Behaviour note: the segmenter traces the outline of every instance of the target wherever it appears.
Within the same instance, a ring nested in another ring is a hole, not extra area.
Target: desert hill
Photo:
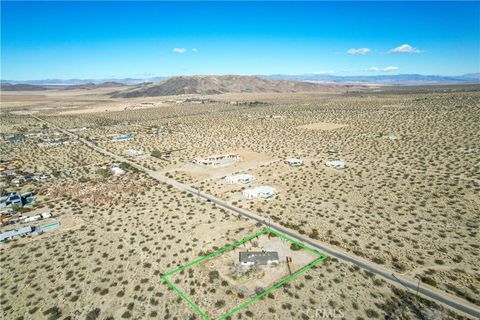
[[[204,94],[208,95],[212,94],[233,93],[259,93],[276,92],[280,93],[299,92],[334,92],[343,91],[344,87],[340,85],[322,84],[285,80],[275,80],[265,79],[253,76],[244,76],[229,75],[225,76],[184,76],[174,77],[155,83],[138,86],[130,90],[111,93],[112,97],[122,97],[126,98],[139,97],[167,96],[171,95],[192,94]]]
[[[124,86],[124,84],[118,82],[110,81],[108,82],[98,83],[98,84],[91,82],[85,84],[71,85],[65,87],[65,90],[69,90],[82,89],[90,90],[100,88],[119,87]]]

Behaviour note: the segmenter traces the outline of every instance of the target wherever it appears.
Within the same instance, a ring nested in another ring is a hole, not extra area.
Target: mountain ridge
[[[403,85],[414,84],[434,84],[457,83],[480,82],[480,73],[471,73],[466,75],[456,76],[424,75],[416,74],[377,75],[346,76],[342,76],[323,74],[314,74],[292,75],[280,74],[266,75],[260,76],[270,79],[284,79],[300,81],[306,81],[332,83],[363,83]]]
[[[209,95],[227,93],[262,93],[307,92],[336,92],[344,90],[343,86],[332,84],[321,84],[288,80],[276,80],[268,79],[252,76],[225,75],[223,76],[184,76],[174,77],[158,82],[146,85],[137,86],[127,91],[118,91],[111,93],[111,97],[116,98],[120,97],[124,98],[143,97],[166,96],[189,94],[198,94]]]

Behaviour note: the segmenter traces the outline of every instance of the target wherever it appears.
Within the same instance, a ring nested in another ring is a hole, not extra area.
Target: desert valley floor
[[[48,211],[54,216],[44,220],[60,222],[58,228],[0,243],[1,275],[0,307],[2,319],[200,319],[200,315],[161,279],[164,273],[262,230],[264,226],[156,180],[130,164],[119,162],[54,127],[58,126],[136,164],[214,196],[300,234],[401,275],[480,308],[480,151],[480,90],[475,86],[450,90],[398,90],[327,93],[229,94],[198,96],[112,98],[106,95],[112,88],[89,90],[51,90],[36,92],[2,92],[0,157],[2,178],[2,196],[9,193],[32,194],[35,202],[15,210],[17,215],[31,216]],[[327,313],[346,319],[452,319],[470,318],[431,301],[346,262],[331,257],[271,293],[232,315],[230,319],[319,319]],[[185,272],[179,280],[196,299],[211,300],[211,308],[224,308],[225,302],[242,295],[217,279],[204,276],[196,278]],[[244,190],[267,185],[275,191],[273,197],[246,199]],[[214,155],[235,155],[234,160],[206,166],[198,161]],[[256,178],[248,184],[226,182],[225,177],[248,173]],[[324,165],[335,159],[346,164],[342,171]],[[291,166],[284,162],[290,158],[301,159],[303,166]],[[3,225],[1,233],[19,226]],[[46,222],[38,220],[29,225],[38,227]]]

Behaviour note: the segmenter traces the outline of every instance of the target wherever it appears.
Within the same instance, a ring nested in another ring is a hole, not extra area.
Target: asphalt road
[[[232,205],[220,199],[187,185],[148,169],[133,162],[121,156],[112,153],[104,149],[99,147],[93,143],[74,134],[50,122],[33,115],[31,116],[37,120],[48,124],[54,127],[60,131],[82,142],[96,151],[110,157],[119,162],[125,162],[159,181],[170,185],[180,190],[188,192],[199,197],[210,201],[223,208],[282,233],[294,239],[309,245],[314,248],[340,260],[356,265],[365,270],[373,273],[398,286],[401,285],[416,293],[418,283],[411,279],[396,275],[389,271],[379,266],[354,256],[320,243],[291,230],[274,223],[269,223],[262,217]],[[460,298],[454,297],[446,293],[431,289],[423,284],[421,284],[417,291],[425,297],[459,311],[472,317],[480,319],[480,309],[472,304]]]

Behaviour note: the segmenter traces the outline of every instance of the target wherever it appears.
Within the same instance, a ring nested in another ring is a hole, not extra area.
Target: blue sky
[[[325,73],[341,75],[365,75],[410,73],[452,75],[480,72],[480,2],[474,2],[335,2],[71,2],[11,2],[1,1],[1,78],[13,80],[89,78],[94,79],[109,78],[165,76],[188,74],[288,74]]]

